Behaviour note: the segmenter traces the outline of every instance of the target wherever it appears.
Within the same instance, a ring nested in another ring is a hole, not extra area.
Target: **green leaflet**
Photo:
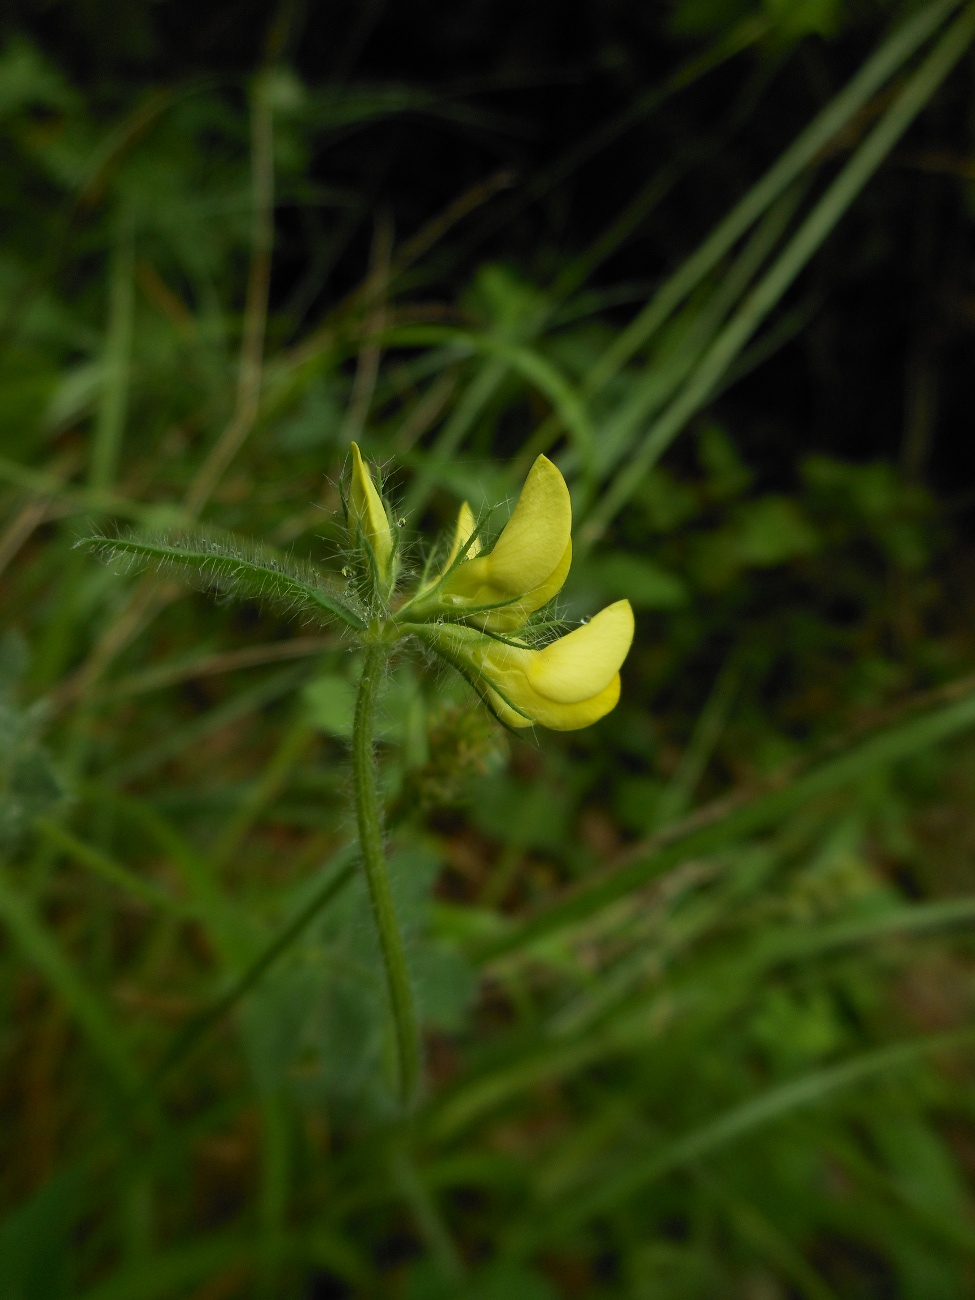
[[[291,613],[327,623],[330,615],[357,631],[365,630],[366,622],[349,604],[326,585],[328,579],[318,568],[308,563],[278,557],[249,542],[243,543],[236,539],[224,542],[197,535],[175,540],[144,541],[133,538],[88,537],[77,543],[109,562],[129,571],[151,568],[159,572],[193,581],[203,589],[225,593],[239,599],[256,599],[282,605]]]

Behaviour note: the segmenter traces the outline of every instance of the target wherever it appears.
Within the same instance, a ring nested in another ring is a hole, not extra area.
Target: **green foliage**
[[[826,37],[835,35],[848,16],[849,5],[844,5],[841,0],[763,0],[757,4],[752,0],[679,0],[674,9],[671,21],[674,31],[683,35],[717,34],[757,17],[763,18],[774,37],[783,42],[792,42],[812,34]]]
[[[64,787],[41,740],[46,711],[42,702],[28,708],[19,707],[17,697],[25,669],[28,651],[22,639],[10,632],[0,645],[0,845],[9,850],[27,833],[35,820],[54,810],[64,799]]]
[[[203,589],[242,599],[274,603],[290,616],[329,624],[334,618],[359,631],[365,627],[364,617],[338,594],[339,583],[311,565],[274,555],[251,541],[219,540],[200,536],[151,539],[93,537],[81,544],[125,574],[149,566],[161,573],[195,581]]]
[[[484,119],[461,99],[399,86],[310,85],[276,56],[244,86],[206,81],[87,94],[23,38],[0,54],[0,146],[7,175],[0,364],[0,849],[0,1052],[0,1300],[309,1295],[625,1300],[851,1296],[959,1300],[972,1293],[972,881],[968,811],[975,788],[973,641],[965,584],[947,585],[961,535],[944,503],[885,459],[804,452],[784,419],[757,432],[737,381],[760,384],[811,319],[806,294],[839,291],[824,247],[844,221],[882,222],[861,197],[970,47],[975,10],[948,3],[915,5],[765,174],[746,178],[705,239],[652,289],[611,283],[612,259],[656,209],[640,195],[589,249],[499,247],[468,275],[458,253],[472,199],[415,237],[377,220],[359,285],[333,294],[326,261],[360,255],[336,233],[374,207],[374,195],[310,180],[332,140],[416,114],[466,132]],[[424,1033],[424,1084],[411,1114],[395,1106],[389,1009],[367,894],[355,862],[347,744],[362,659],[347,643],[368,615],[347,567],[338,485],[353,437],[381,467],[400,509],[403,567],[417,576],[464,499],[480,514],[511,497],[538,452],[557,458],[574,495],[575,563],[558,612],[571,621],[626,595],[640,620],[617,711],[583,733],[513,740],[423,656],[395,660],[380,700],[376,770],[384,794],[393,897]],[[673,7],[675,29],[717,40],[680,72],[690,86],[734,39],[765,39],[763,78],[792,43],[861,21],[849,5],[685,2]],[[305,283],[286,289],[265,241],[277,203],[285,246],[292,220],[335,220]],[[704,187],[726,195],[727,179],[713,160]]]

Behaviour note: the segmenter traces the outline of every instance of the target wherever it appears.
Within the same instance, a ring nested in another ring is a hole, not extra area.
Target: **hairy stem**
[[[386,651],[383,645],[373,645],[368,648],[357,695],[352,742],[355,799],[361,854],[383,958],[396,1037],[399,1091],[401,1102],[407,1106],[415,1094],[419,1070],[419,1049],[418,1028],[402,938],[396,917],[388,879],[374,769],[373,742],[375,704],[383,670]]]

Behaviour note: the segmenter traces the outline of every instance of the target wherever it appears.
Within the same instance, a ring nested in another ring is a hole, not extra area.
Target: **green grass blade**
[[[101,781],[127,785],[183,753],[193,745],[246,717],[251,716],[272,702],[286,696],[307,680],[309,669],[303,665],[288,667],[266,677],[191,721],[167,731],[157,742],[146,744],[139,750],[100,774]]]
[[[663,408],[687,379],[760,268],[785,231],[800,197],[798,185],[771,208],[707,296],[689,303],[672,324],[674,335],[648,368],[648,374],[636,383],[628,400],[601,424],[597,468],[601,477],[607,477],[614,466],[632,454],[632,439],[638,428]],[[584,515],[597,490],[593,484],[586,502],[577,491],[577,513]]]
[[[646,884],[651,879],[689,859],[719,851],[729,845],[774,825],[808,801],[844,788],[853,788],[870,773],[975,727],[975,694],[963,699],[886,730],[772,792],[758,796],[709,824],[692,830],[665,844],[633,852],[625,864],[583,885],[541,913],[478,947],[474,956],[483,963],[524,948],[545,937],[585,921],[596,912]]]
[[[447,343],[456,344],[500,361],[547,397],[559,415],[560,421],[573,437],[578,455],[585,465],[591,460],[593,445],[593,430],[583,402],[572,384],[552,362],[531,347],[489,334],[482,334],[437,326],[412,326],[393,329],[384,336],[387,343],[404,346],[437,346]]]
[[[508,366],[497,357],[486,362],[462,394],[432,446],[419,463],[416,473],[402,503],[403,513],[408,517],[418,518],[429,500],[431,491],[438,481],[442,466],[453,458],[466,435],[480,417],[508,374]]]
[[[961,898],[892,908],[875,916],[817,927],[791,927],[783,933],[772,932],[760,937],[754,951],[743,960],[766,969],[773,964],[796,961],[890,937],[918,935],[975,923],[975,898]]]
[[[315,731],[307,724],[303,711],[285,732],[265,769],[257,778],[215,843],[209,855],[211,870],[218,872],[232,859],[261,813],[278,795],[297,764],[301,761],[315,736]]]
[[[128,402],[133,324],[134,294],[134,234],[130,219],[123,215],[116,238],[109,277],[109,310],[104,359],[104,382],[95,423],[89,471],[89,485],[94,490],[108,491],[116,477]]]
[[[167,1300],[171,1297],[209,1292],[225,1294],[228,1277],[236,1284],[242,1271],[247,1276],[258,1269],[267,1256],[266,1244],[255,1235],[234,1231],[208,1234],[205,1240],[194,1240],[124,1266],[109,1278],[77,1293],[79,1300]],[[277,1243],[274,1262],[280,1264],[288,1262],[311,1270],[317,1266],[336,1274],[356,1288],[369,1286],[369,1294],[375,1294],[370,1267],[353,1242],[313,1229],[305,1234],[291,1232]],[[213,1287],[201,1286],[210,1281]]]
[[[0,872],[0,920],[27,961],[39,971],[62,1001],[87,1038],[92,1048],[124,1095],[131,1097],[138,1087],[138,1072],[122,1044],[118,1027],[94,992],[89,988],[30,904],[25,900],[5,872]]]
[[[71,486],[62,476],[30,467],[0,456],[0,482],[6,482],[22,488],[37,496],[50,498],[63,504],[68,512],[114,516],[147,525],[154,519],[159,520],[160,508],[137,503],[111,492]]]
[[[782,254],[715,341],[678,397],[652,426],[628,462],[602,494],[579,536],[583,549],[597,540],[644,480],[646,475],[691,417],[708,401],[718,381],[823,242],[883,161],[968,48],[975,36],[975,11],[969,8],[960,16],[909,81],[891,107],[813,209]]]
[[[849,123],[884,83],[894,76],[958,6],[959,0],[943,0],[922,9],[887,39],[845,87],[810,124],[760,181],[751,189],[690,258],[685,261],[597,363],[587,379],[586,395],[601,391],[703,279],[717,266],[729,249],[820,153]]]
[[[855,1085],[910,1066],[940,1051],[971,1047],[975,1042],[975,1029],[926,1036],[867,1052],[841,1064],[818,1070],[760,1094],[646,1156],[633,1159],[615,1174],[604,1172],[593,1187],[591,1179],[585,1191],[561,1206],[546,1226],[531,1226],[518,1245],[536,1250],[550,1235],[561,1235],[594,1216],[605,1213],[667,1175],[698,1160],[705,1159],[744,1136],[798,1110],[826,1102],[836,1094]]]
[[[523,1092],[556,1079],[563,1080],[608,1057],[645,1048],[654,1041],[647,1028],[661,997],[671,1005],[692,1006],[699,1000],[707,1003],[715,988],[736,991],[733,1003],[736,1007],[762,977],[778,968],[897,937],[907,938],[975,924],[975,897],[898,907],[877,916],[819,926],[793,926],[761,935],[753,948],[693,965],[688,976],[676,971],[664,991],[655,984],[634,996],[629,988],[607,1005],[599,988],[598,1020],[574,1010],[566,1032],[562,1014],[540,1034],[534,1033],[524,1050],[517,1048],[479,1073],[475,1073],[433,1104],[426,1119],[427,1131],[438,1140],[448,1140]]]
[[[349,847],[336,855],[323,883],[310,899],[239,975],[223,995],[210,1007],[178,1033],[152,1073],[150,1085],[153,1090],[188,1057],[287,951],[313,921],[345,887],[354,876],[353,848]]]
[[[195,911],[155,886],[144,881],[103,852],[85,843],[58,823],[42,818],[33,823],[35,830],[51,845],[102,879],[153,907],[173,916],[185,917],[194,915]]]

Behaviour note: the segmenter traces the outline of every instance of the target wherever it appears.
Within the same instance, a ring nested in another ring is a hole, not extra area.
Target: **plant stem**
[[[419,1070],[419,1045],[417,1024],[402,938],[396,918],[387,871],[375,778],[373,747],[374,715],[377,692],[382,676],[386,651],[382,644],[374,644],[368,648],[358,690],[352,738],[355,800],[361,855],[384,963],[397,1046],[399,1095],[404,1106],[409,1104],[415,1093]]]

